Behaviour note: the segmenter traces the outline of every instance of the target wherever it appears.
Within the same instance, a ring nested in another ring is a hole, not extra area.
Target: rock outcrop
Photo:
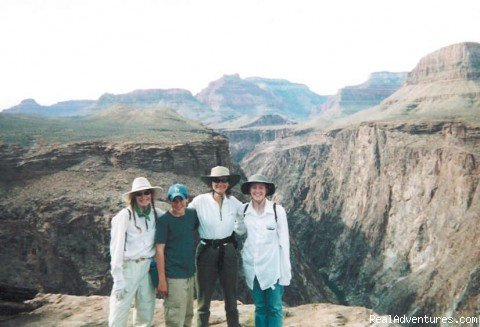
[[[438,50],[422,58],[413,71],[408,74],[404,84],[400,89],[374,108],[363,111],[349,118],[348,123],[357,122],[365,120],[374,120],[397,119],[401,120],[410,119],[443,119],[454,120],[460,117],[467,120],[479,120],[480,104],[480,43],[459,43]]]
[[[325,277],[327,285],[331,285],[339,298],[353,305],[363,305],[381,313],[396,315],[443,317],[475,317],[479,313],[480,231],[477,221],[480,217],[480,141],[479,44],[463,43],[442,49],[425,57],[407,78],[405,85],[376,108],[336,129],[315,128],[314,124],[299,129],[291,136],[258,146],[241,164],[247,175],[262,171],[277,183],[276,199],[287,208],[292,233],[308,265]],[[375,112],[385,114],[374,117]]]
[[[83,119],[36,119],[13,115],[0,115],[0,123],[10,128],[0,130],[0,222],[0,261],[0,282],[12,288],[22,287],[42,292],[57,292],[71,294],[108,294],[111,288],[108,253],[110,220],[124,205],[120,195],[128,190],[134,177],[144,176],[164,189],[157,197],[156,205],[164,209],[168,208],[164,193],[172,183],[181,182],[187,185],[192,196],[208,191],[199,176],[209,172],[213,165],[229,166],[233,171],[240,171],[231,160],[228,147],[228,139],[196,123],[190,124],[176,114],[162,109],[154,109],[120,107]],[[335,296],[323,287],[323,280],[315,275],[303,262],[303,258],[297,254],[295,261],[295,284],[285,293],[285,301],[291,305],[313,301],[335,301]],[[251,300],[244,282],[239,280],[239,299],[246,302]],[[233,193],[241,200],[245,200],[236,186]],[[12,138],[9,131],[24,131]],[[27,140],[18,145],[20,134]],[[78,140],[79,134],[88,141]],[[216,293],[215,298],[221,299],[221,295]]]
[[[226,75],[219,79],[210,83],[209,86],[196,95],[198,100],[208,105],[214,110],[222,114],[224,121],[245,116],[255,116],[269,114],[279,114],[285,117],[296,121],[307,119],[315,108],[325,101],[326,97],[319,96],[311,91],[304,85],[292,83],[284,80],[275,80],[260,78],[251,78],[243,79],[238,74],[234,75]],[[210,126],[217,128],[214,124]]]
[[[58,116],[64,116],[66,117],[79,115],[81,110],[93,104],[96,101],[90,100],[76,100],[66,101],[60,102],[50,106],[44,106],[40,105],[33,99],[25,99],[18,105],[5,110],[4,113],[9,113],[31,115]]]
[[[391,95],[401,87],[407,75],[406,72],[397,73],[389,72],[376,72],[371,74],[367,81],[359,85],[345,87],[339,90],[335,96],[329,96],[327,102],[320,106],[317,115],[321,117],[336,118],[350,115],[368,108],[376,106]]]
[[[28,303],[36,310],[14,317],[0,317],[0,324],[7,327],[26,326],[26,327],[43,326],[69,327],[74,326],[108,326],[108,298],[103,296],[90,296],[86,297],[57,294],[39,294],[36,298]],[[311,304],[297,307],[289,307],[285,308],[284,326],[296,326],[301,327],[312,326],[344,326],[348,327],[371,326],[379,327],[384,326],[398,326],[398,324],[388,322],[390,317],[378,315],[371,310],[359,307],[347,307],[329,304]],[[212,300],[210,321],[211,325],[222,327],[227,326],[223,302]],[[253,305],[238,303],[239,319],[242,326],[249,327],[254,327]],[[156,326],[164,326],[163,300],[157,299],[155,308],[154,321]],[[128,324],[131,325],[131,316]]]
[[[480,231],[478,225],[480,210],[480,125],[445,122],[413,123],[367,123],[306,138],[291,138],[277,141],[257,148],[243,165],[247,175],[260,171],[271,177],[278,186],[276,199],[288,208],[291,232],[307,262],[320,274],[326,274],[329,282],[335,285],[349,304],[369,307],[381,313],[417,316],[449,316],[467,314],[473,317],[478,312],[479,280]]]
[[[279,138],[283,138],[291,134],[291,130],[287,127],[271,128],[261,128],[239,129],[231,129],[218,131],[222,134],[229,138],[229,149],[233,160],[239,162],[253,150],[258,145],[264,142],[269,142]]]

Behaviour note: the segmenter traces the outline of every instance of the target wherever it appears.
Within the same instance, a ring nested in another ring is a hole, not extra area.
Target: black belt
[[[214,248],[217,248],[221,246],[224,246],[229,243],[233,243],[235,246],[236,241],[234,233],[231,234],[231,235],[225,238],[221,239],[202,239],[200,240],[206,244],[204,245],[210,246]]]
[[[224,259],[225,253],[224,246],[230,243],[233,243],[234,247],[237,248],[237,244],[234,232],[233,231],[231,235],[230,236],[223,239],[201,239],[201,241],[205,243],[206,246],[209,246],[214,248],[215,249],[219,248],[219,255],[217,265],[219,273],[223,268]]]

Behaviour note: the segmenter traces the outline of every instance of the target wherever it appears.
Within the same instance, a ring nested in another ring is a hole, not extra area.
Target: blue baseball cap
[[[187,198],[188,196],[188,189],[182,184],[178,184],[178,183],[170,186],[168,190],[167,197],[169,201],[173,201],[176,197],[180,197],[183,199],[182,200]]]

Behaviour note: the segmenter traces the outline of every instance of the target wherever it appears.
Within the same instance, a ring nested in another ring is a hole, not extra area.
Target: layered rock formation
[[[0,249],[0,259],[3,263],[0,267],[0,283],[13,289],[20,287],[43,292],[58,292],[70,294],[108,294],[111,287],[108,252],[110,220],[124,205],[120,195],[129,189],[134,176],[146,176],[153,183],[165,189],[157,197],[157,206],[167,210],[164,193],[173,182],[186,183],[193,197],[208,190],[198,176],[208,173],[213,165],[224,165],[238,171],[229,154],[228,139],[194,122],[189,122],[172,112],[161,109],[119,107],[108,109],[88,118],[78,119],[37,119],[30,117],[0,114],[0,147]],[[309,268],[303,264],[303,257],[295,256],[296,284],[284,295],[287,303],[296,304],[311,301],[335,301],[334,295],[323,289],[323,280],[315,276]],[[243,301],[250,301],[250,296],[244,283],[240,279],[239,298]],[[236,187],[233,192],[240,200],[244,200]]]
[[[327,102],[321,105],[317,113],[320,117],[336,118],[352,114],[377,105],[383,100],[387,98],[401,87],[406,77],[406,72],[397,73],[387,72],[376,72],[371,74],[367,81],[359,85],[345,87],[339,90],[337,94],[328,98]]]
[[[280,127],[276,128],[271,126],[270,128],[261,128],[239,129],[234,129],[222,130],[219,132],[229,138],[229,148],[232,158],[237,162],[239,162],[253,150],[258,145],[264,142],[272,141],[278,138],[283,138],[291,134],[291,130],[287,127]]]
[[[187,183],[195,195],[205,189],[197,177],[211,168],[212,162],[231,166],[227,139],[219,136],[211,136],[201,141],[176,145],[164,145],[160,142],[144,144],[92,142],[74,143],[44,147],[38,150],[22,151],[15,147],[4,146],[0,160],[4,166],[0,178],[2,199],[0,203],[0,219],[2,223],[0,246],[2,250],[0,256],[3,264],[0,268],[0,278],[4,284],[26,287],[42,291],[75,294],[106,293],[110,285],[108,249],[110,221],[114,214],[123,207],[120,195],[130,188],[130,184],[135,176],[146,176],[165,190],[175,181]],[[162,191],[159,199],[166,199]]]
[[[283,140],[256,150],[243,165],[247,175],[260,171],[270,176],[279,186],[276,199],[289,208],[291,232],[307,262],[321,274],[325,274],[350,304],[367,306],[382,313],[396,314],[445,316],[464,313],[474,316],[479,309],[477,298],[480,285],[478,281],[480,246],[480,231],[478,227],[480,195],[478,188],[480,180],[480,125],[442,122],[425,124],[369,123],[305,139]]]
[[[422,118],[431,119],[455,119],[459,117],[470,120],[479,120],[478,111],[480,107],[480,43],[458,43],[438,50],[422,58],[414,70],[409,73],[405,81],[405,85],[377,106],[371,109],[362,112],[349,118],[348,122],[366,120]]]
[[[34,99],[25,99],[18,105],[8,109],[6,112],[11,113],[17,113],[29,115],[61,116],[74,116],[80,114],[81,110],[89,106],[94,104],[95,101],[91,100],[75,100],[60,102],[55,104],[51,106],[42,106],[37,103]]]
[[[304,85],[292,83],[284,80],[275,80],[259,78],[251,78],[243,79],[237,74],[235,75],[226,75],[219,79],[209,84],[209,86],[196,95],[197,99],[204,103],[209,105],[214,111],[221,112],[225,120],[233,119],[244,116],[255,116],[273,113],[279,114],[290,119],[298,121],[307,119],[315,108],[325,101],[326,97],[320,96],[312,92]],[[217,128],[213,124],[212,128]]]
[[[480,284],[479,280],[480,233],[478,222],[480,215],[480,122],[478,59],[480,44],[464,43],[442,49],[424,58],[407,79],[406,85],[379,105],[385,114],[380,121],[358,123],[359,118],[371,118],[357,116],[357,123],[335,129],[323,130],[312,124],[292,136],[259,146],[241,163],[247,175],[261,171],[271,177],[278,186],[276,197],[288,210],[292,235],[309,265],[328,278],[327,284],[336,287],[337,295],[353,305],[362,305],[383,313],[416,316],[473,317],[479,313]],[[415,109],[407,106],[416,103]]]
[[[85,110],[84,114],[89,114],[100,111],[113,105],[118,105],[132,107],[145,107],[154,106],[158,107],[169,108],[186,118],[202,121],[206,121],[210,119],[214,119],[216,115],[210,107],[200,102],[192,95],[190,91],[181,89],[152,89],[148,90],[137,90],[129,93],[116,95],[107,93],[101,96],[95,104],[95,105]]]

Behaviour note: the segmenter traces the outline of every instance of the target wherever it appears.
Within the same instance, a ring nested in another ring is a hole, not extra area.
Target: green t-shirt
[[[195,234],[200,223],[195,209],[186,208],[184,217],[175,217],[168,211],[158,219],[156,227],[155,239],[155,243],[165,244],[165,262],[166,276],[169,278],[189,278],[193,276],[195,271]]]

